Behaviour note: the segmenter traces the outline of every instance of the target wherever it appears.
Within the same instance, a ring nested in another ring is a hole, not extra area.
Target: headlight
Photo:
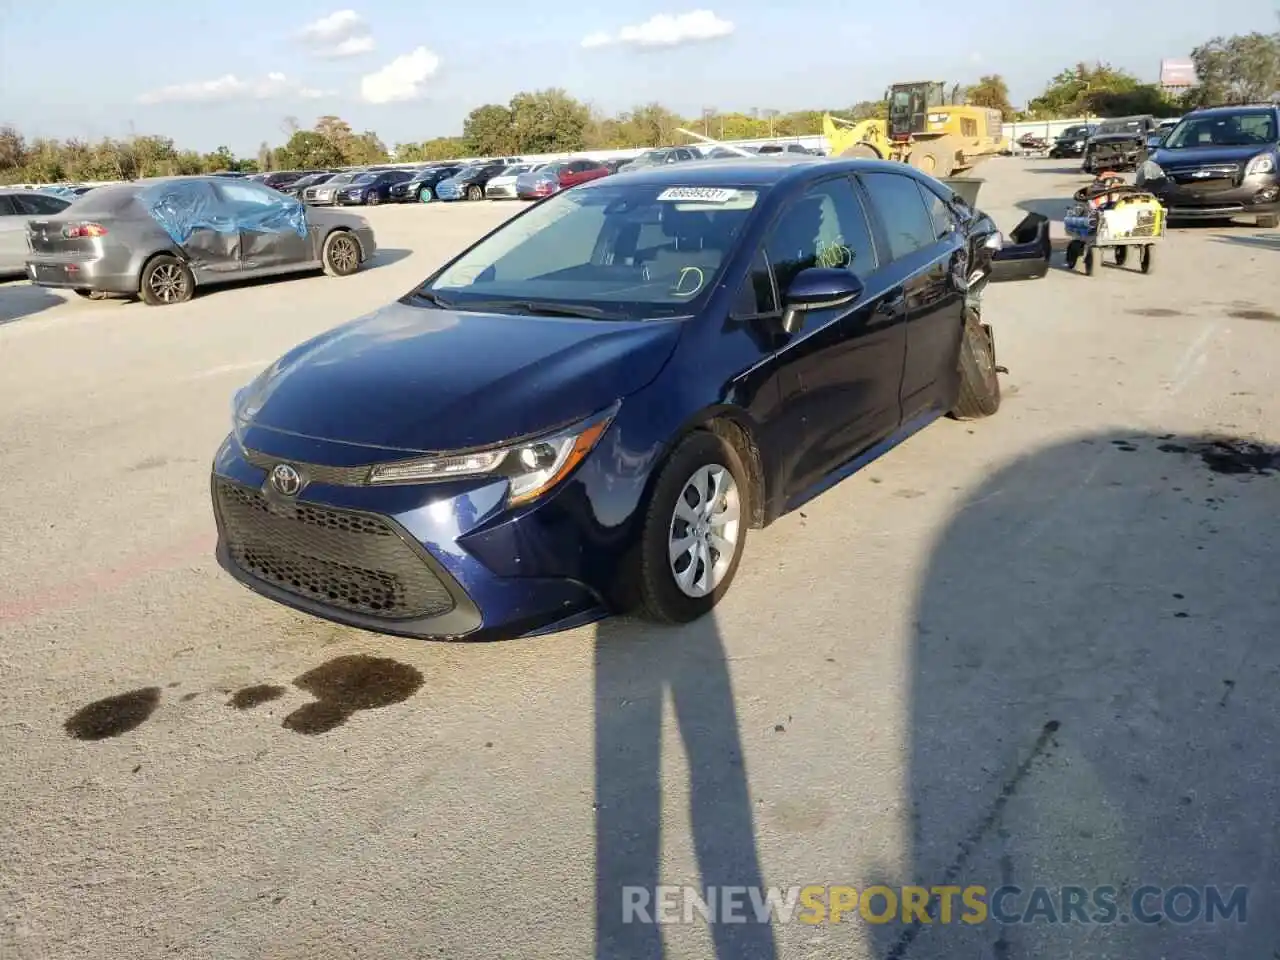
[[[1244,175],[1249,176],[1259,174],[1269,173],[1276,170],[1276,159],[1274,155],[1269,153],[1265,153],[1254,157],[1246,166]]]
[[[591,452],[615,417],[619,404],[615,404],[605,411],[569,427],[521,442],[482,450],[402,461],[374,466],[368,480],[372,484],[432,482],[451,479],[493,476],[506,478],[509,482],[508,505],[515,505],[533,500],[557,485]]]
[[[1147,181],[1163,179],[1165,175],[1163,170],[1158,164],[1151,160],[1147,160],[1139,167],[1138,174],[1138,179],[1142,181]]]
[[[280,368],[280,359],[271,364],[249,383],[234,394],[232,400],[232,413],[233,423],[236,427],[251,422],[260,410],[265,398],[265,389],[268,383]]]

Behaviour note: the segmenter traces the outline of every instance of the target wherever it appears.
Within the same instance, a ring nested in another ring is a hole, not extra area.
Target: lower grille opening
[[[361,614],[390,619],[430,618],[448,613],[456,605],[448,589],[419,553],[378,516],[302,503],[290,503],[274,509],[261,492],[219,479],[215,480],[215,503],[230,558],[242,572],[304,599]]]

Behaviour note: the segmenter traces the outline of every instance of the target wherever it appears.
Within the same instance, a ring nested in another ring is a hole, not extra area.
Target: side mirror
[[[1031,212],[1018,224],[1006,239],[995,233],[984,241],[984,251],[989,253],[991,261],[991,282],[1004,282],[1042,278],[1048,273],[1052,249],[1049,218],[1043,215]]]
[[[781,323],[783,331],[788,334],[796,333],[803,325],[803,315],[809,311],[840,307],[854,302],[863,292],[864,286],[857,276],[847,269],[816,267],[799,271],[783,297],[783,312]]]

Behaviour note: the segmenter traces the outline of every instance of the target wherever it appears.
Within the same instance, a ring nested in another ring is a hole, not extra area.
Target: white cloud
[[[300,33],[300,38],[316,55],[328,58],[344,58],[368,53],[375,49],[375,41],[371,35],[368,23],[354,10],[344,9],[325,16],[305,26]]]
[[[274,72],[260,79],[242,79],[231,73],[215,79],[174,84],[144,93],[137,98],[140,104],[176,103],[209,103],[254,100],[295,99],[318,99],[330,94],[289,79],[282,73]]]
[[[374,73],[365,75],[361,81],[361,96],[364,101],[373,104],[382,104],[416,99],[425,93],[425,85],[439,70],[440,58],[425,47],[418,47],[410,53],[398,57]]]
[[[617,44],[645,48],[657,48],[672,47],[717,39],[730,35],[736,27],[733,23],[717,16],[710,10],[701,9],[681,14],[658,14],[643,23],[624,27],[613,35],[603,32],[595,32],[583,38],[580,45],[585,48],[595,48]]]

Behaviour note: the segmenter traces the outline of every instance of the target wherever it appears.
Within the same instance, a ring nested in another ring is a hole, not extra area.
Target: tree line
[[[824,112],[854,121],[887,115],[883,101],[863,101],[847,107],[793,111],[707,112],[696,118],[683,117],[656,102],[607,116],[559,88],[516,93],[507,104],[488,103],[474,108],[465,118],[461,135],[396,144],[393,151],[372,131],[358,132],[336,115],[320,117],[311,129],[302,129],[292,117],[286,120],[287,141],[277,146],[264,142],[254,157],[238,157],[224,145],[209,154],[181,148],[170,138],[150,134],[103,140],[26,138],[12,126],[0,127],[0,183],[114,180],[165,175],[353,166],[390,161],[415,162],[478,156],[500,156],[659,146],[685,142],[681,127],[726,140],[805,136],[821,133]],[[1164,118],[1201,105],[1263,101],[1280,92],[1280,33],[1215,37],[1191,52],[1199,84],[1178,97],[1108,64],[1082,62],[1063,69],[1022,110],[1011,105],[1007,84],[999,74],[985,75],[960,91],[964,102],[1000,110],[1006,121],[1152,114]]]

